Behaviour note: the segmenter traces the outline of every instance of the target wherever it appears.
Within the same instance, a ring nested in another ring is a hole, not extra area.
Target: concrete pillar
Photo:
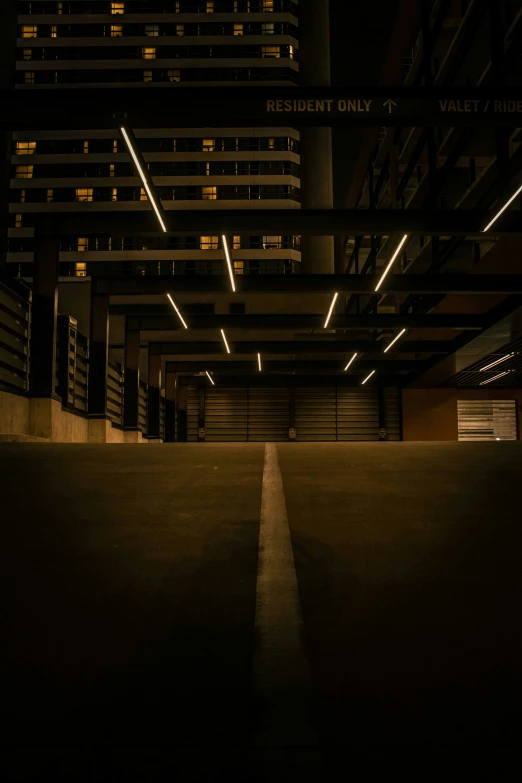
[[[301,183],[301,204],[303,209],[331,209],[333,204],[332,144],[331,127],[307,127],[300,129]],[[329,4],[329,0],[303,0],[299,6],[300,55],[300,76],[302,86],[330,86],[330,76]],[[301,260],[303,273],[334,273],[334,237],[306,237],[301,240]]]
[[[149,439],[160,439],[160,406],[161,384],[161,356],[160,347],[150,343],[148,351],[148,387],[147,410],[147,433]]]
[[[173,372],[166,372],[165,393],[165,442],[174,442],[176,426],[175,422],[176,412],[176,374]]]
[[[139,396],[139,385],[140,331],[131,327],[130,320],[127,316],[125,323],[124,371],[124,406],[123,425],[125,430],[138,430]]]
[[[109,296],[92,290],[91,296],[89,357],[88,380],[88,409],[89,417],[96,418],[105,418],[107,414],[107,393],[109,338]]]
[[[179,378],[178,386],[177,405],[177,438],[179,442],[187,442],[188,438],[187,405],[188,407],[188,381],[186,377]]]
[[[59,241],[58,237],[36,237],[35,242],[30,353],[30,390],[33,397],[51,397],[55,396],[58,289]]]

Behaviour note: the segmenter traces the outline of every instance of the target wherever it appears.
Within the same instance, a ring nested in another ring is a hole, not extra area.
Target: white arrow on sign
[[[386,101],[385,101],[383,105],[386,106],[388,106],[389,113],[392,113],[392,108],[393,106],[397,106],[397,103],[390,98]]]

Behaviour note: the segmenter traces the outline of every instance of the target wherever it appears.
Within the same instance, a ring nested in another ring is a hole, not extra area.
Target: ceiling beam
[[[349,355],[355,352],[365,354],[365,358],[379,358],[383,353],[388,341],[320,340],[244,341],[228,340],[233,354],[255,354],[260,353],[270,355],[323,354],[321,355],[338,354]],[[223,353],[223,343],[221,339],[214,341],[195,342],[185,341],[181,342],[163,341],[156,343],[148,343],[152,350],[163,355],[177,356],[192,355],[211,355]],[[404,353],[447,354],[451,351],[452,341],[412,341],[404,340],[396,344],[386,355],[389,356],[393,353]]]
[[[473,330],[481,330],[487,315],[437,314],[387,314],[335,315],[330,319],[329,330],[335,330],[400,329],[398,328]],[[317,330],[323,333],[324,315],[308,314],[287,315],[273,314],[222,315],[200,315],[186,316],[186,321],[190,329],[239,329],[255,330],[276,329],[293,331],[298,330]],[[128,317],[129,328],[142,331],[177,331],[182,328],[177,316]]]
[[[234,361],[229,359],[223,360],[183,361],[167,362],[167,372],[197,373],[206,371],[227,374],[247,373],[258,374],[257,356],[253,356],[251,361]],[[311,374],[315,373],[337,375],[343,372],[343,362],[329,360],[325,361],[304,361],[270,360],[262,359],[263,372],[302,374]],[[395,362],[378,363],[362,362],[353,365],[350,371],[352,375],[368,374],[371,369],[376,369],[379,374],[388,376],[403,373],[410,373],[420,368],[423,364],[418,361],[393,361]]]
[[[471,210],[338,210],[275,209],[199,210],[167,209],[165,213],[167,230],[166,236],[211,235],[230,234],[326,236],[339,235],[381,235],[404,234],[426,236],[452,236],[473,237],[522,236],[521,210],[508,210],[489,232],[482,233],[494,213]],[[40,235],[56,235],[165,236],[158,228],[156,217],[147,202],[136,202],[136,211],[92,211],[93,204],[89,204],[89,210],[75,212],[57,213],[43,211],[23,213],[23,228],[32,228]]]

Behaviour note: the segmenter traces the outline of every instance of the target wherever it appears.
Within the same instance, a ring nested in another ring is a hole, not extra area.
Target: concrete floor
[[[335,779],[339,768],[366,771],[352,780],[372,780],[371,769],[403,755],[409,763],[459,754],[469,773],[471,757],[483,770],[487,755],[494,759],[495,781],[519,780],[510,763],[518,742],[521,683],[521,518],[522,448],[519,442],[475,444],[278,444],[310,672],[318,747],[260,748],[254,742],[259,707],[252,683],[252,661],[258,642],[254,630],[264,444],[174,444],[159,447],[5,444],[0,449],[3,548],[1,562],[4,644],[1,663],[2,761],[5,780],[172,780],[176,771],[186,780],[250,780]]]

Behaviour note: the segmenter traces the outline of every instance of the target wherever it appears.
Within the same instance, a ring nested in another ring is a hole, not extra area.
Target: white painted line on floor
[[[278,745],[296,744],[305,745],[315,744],[315,734],[311,728],[309,718],[311,683],[309,666],[304,643],[302,615],[283,485],[276,444],[266,443],[262,490],[255,624],[256,632],[256,647],[254,655],[254,687],[260,701],[261,711],[258,738],[263,744]]]

